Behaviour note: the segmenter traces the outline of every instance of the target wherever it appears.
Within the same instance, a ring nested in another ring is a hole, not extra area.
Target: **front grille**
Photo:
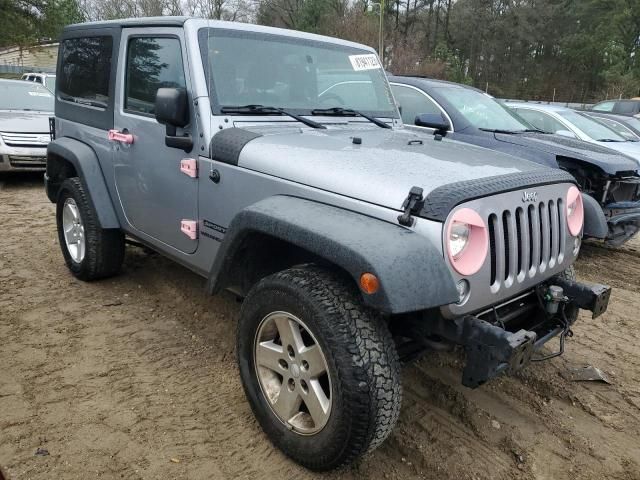
[[[12,147],[24,147],[39,148],[46,147],[50,140],[50,135],[48,132],[38,133],[23,133],[1,132],[0,135],[5,144]]]
[[[566,238],[564,200],[559,198],[549,200],[492,213],[488,217],[490,248],[490,283],[492,292],[496,292],[503,288],[508,288],[516,282],[520,283],[563,262]]]
[[[46,157],[17,156],[13,155],[9,155],[8,158],[11,166],[17,168],[25,168],[46,167]]]

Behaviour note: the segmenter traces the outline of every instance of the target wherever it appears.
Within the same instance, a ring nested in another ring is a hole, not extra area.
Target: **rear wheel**
[[[82,184],[77,177],[65,179],[58,194],[56,214],[58,236],[63,255],[68,268],[77,278],[84,280],[93,280],[114,275],[119,271],[123,261],[125,248],[124,236],[119,229],[102,229],[99,225],[96,213],[90,202]]]
[[[398,358],[393,341],[383,319],[363,306],[355,289],[351,283],[330,271],[313,266],[304,266],[277,273],[262,280],[251,290],[244,302],[238,327],[238,361],[244,389],[255,415],[272,442],[296,461],[310,469],[325,470],[337,467],[378,446],[392,431],[400,411],[401,393]]]

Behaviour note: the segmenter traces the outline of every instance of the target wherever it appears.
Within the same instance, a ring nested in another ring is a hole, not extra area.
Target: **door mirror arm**
[[[181,136],[177,135],[177,129],[175,125],[166,124],[165,143],[166,146],[172,148],[178,148],[183,150],[187,153],[191,152],[193,147],[193,143],[192,136],[187,134]]]

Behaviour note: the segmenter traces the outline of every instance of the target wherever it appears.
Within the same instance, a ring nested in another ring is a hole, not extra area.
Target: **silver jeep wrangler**
[[[336,468],[377,447],[390,434],[399,415],[401,399],[400,363],[429,350],[461,345],[467,353],[461,382],[474,388],[499,374],[560,353],[581,308],[599,315],[608,307],[609,287],[576,283],[572,265],[580,249],[584,204],[571,174],[436,136],[421,135],[404,129],[384,72],[372,48],[342,40],[253,25],[169,17],[78,24],[66,28],[60,42],[54,135],[47,152],[46,193],[56,205],[59,240],[68,269],[79,279],[92,280],[117,274],[123,261],[126,238],[157,251],[206,278],[211,294],[227,288],[243,299],[237,330],[237,356],[242,384],[257,419],[274,444],[299,463],[315,471]],[[543,356],[539,348],[552,337],[559,337],[560,351]]]

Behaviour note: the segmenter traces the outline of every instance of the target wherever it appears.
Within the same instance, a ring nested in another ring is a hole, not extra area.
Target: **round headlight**
[[[577,187],[571,186],[568,190],[566,200],[567,205],[566,209],[567,221],[567,225],[571,235],[578,236],[582,230],[584,219],[584,210],[582,196]]]
[[[488,232],[482,217],[474,210],[467,208],[462,208],[452,213],[447,223],[444,239],[444,246],[451,265],[460,275],[469,276],[478,272],[486,260],[488,249]]]
[[[453,258],[459,258],[459,257],[467,246],[469,242],[471,228],[470,224],[454,221],[451,226],[449,237],[449,251]]]

